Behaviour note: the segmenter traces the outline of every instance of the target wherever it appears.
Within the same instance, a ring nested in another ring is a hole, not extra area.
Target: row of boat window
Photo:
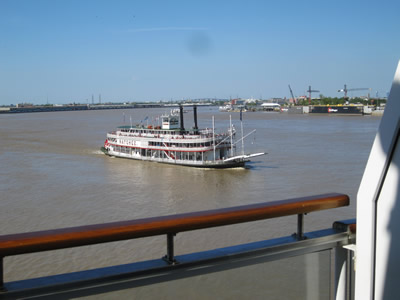
[[[137,130],[121,129],[119,135],[122,133],[127,133],[127,137],[129,134],[133,134],[133,136],[137,136],[143,134],[150,134],[154,136],[158,136],[162,135],[167,136],[178,136],[174,138],[185,138],[183,137],[192,138],[200,135],[202,138],[211,137],[213,135],[211,130],[209,129],[203,130],[200,132],[183,131],[183,132],[179,130],[159,130],[147,129]],[[226,134],[216,133],[215,134],[216,137],[221,136],[226,136]],[[112,134],[119,134],[116,132],[112,132]]]
[[[212,146],[212,142],[210,140],[209,142],[201,143],[178,143],[160,142],[148,142],[149,146],[168,147],[180,147],[191,148],[208,147]]]
[[[124,147],[116,146],[115,149],[116,151],[127,154],[130,154],[130,148],[126,147]]]
[[[149,141],[148,144],[149,147],[163,147],[190,148],[194,148],[211,147],[214,143],[211,141],[200,143],[175,143],[156,141]],[[127,145],[134,145],[136,144],[132,141],[128,140],[121,140],[120,143]],[[112,143],[118,143],[118,140],[115,138],[108,137],[108,141]],[[224,146],[230,146],[229,142],[225,141],[225,142],[219,144],[219,145]]]
[[[150,133],[156,135],[181,135],[181,131],[169,130],[154,130],[150,129],[134,130],[128,130],[124,129],[120,131],[126,133],[142,134],[146,134]],[[188,132],[185,131],[186,135]]]
[[[162,158],[170,158],[178,160],[202,161],[206,157],[204,157],[202,152],[191,152],[169,151],[157,150],[145,149],[141,149],[137,148],[135,149],[128,147],[118,146],[114,146],[114,151],[126,154],[135,154],[139,156],[145,157]]]

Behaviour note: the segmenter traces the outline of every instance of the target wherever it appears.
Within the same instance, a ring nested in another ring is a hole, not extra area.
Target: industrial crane
[[[344,92],[344,98],[345,100],[348,99],[347,94],[348,91],[366,90],[370,90],[370,88],[359,88],[347,89],[347,85],[345,83],[344,85],[344,89],[341,89],[337,91],[340,92]]]
[[[307,91],[309,94],[309,106],[311,103],[311,93],[316,92],[321,92],[318,90],[312,90],[310,85],[309,88]]]
[[[297,104],[297,101],[293,94],[292,90],[290,86],[291,85],[288,85],[290,92],[291,95],[293,100],[294,104]]]

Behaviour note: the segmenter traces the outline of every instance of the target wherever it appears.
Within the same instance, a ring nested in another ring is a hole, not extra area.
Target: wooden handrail
[[[152,236],[167,234],[175,234],[181,232],[239,223],[286,216],[303,214],[321,210],[335,208],[349,205],[349,196],[342,194],[333,193],[327,194],[269,202],[239,206],[228,208],[180,214],[118,222],[58,229],[0,236],[0,257],[73,247]]]

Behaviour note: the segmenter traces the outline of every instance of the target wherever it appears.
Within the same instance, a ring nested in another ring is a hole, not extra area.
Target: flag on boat
[[[242,107],[240,110],[240,121],[242,121]]]

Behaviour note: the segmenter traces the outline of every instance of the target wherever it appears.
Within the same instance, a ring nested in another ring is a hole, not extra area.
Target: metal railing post
[[[354,291],[354,287],[352,281],[354,272],[353,267],[353,257],[354,245],[349,245],[345,246],[340,246],[336,247],[335,252],[335,300],[345,300],[352,299]]]
[[[168,233],[167,236],[167,253],[166,255],[163,259],[169,264],[176,264],[177,262],[174,257],[174,236],[177,234],[172,233]]]
[[[335,278],[335,300],[348,300],[353,298],[354,292],[354,288],[352,280],[354,275],[353,252],[355,248],[354,240],[349,240],[350,243],[345,245],[338,245],[335,249]],[[338,221],[333,224],[333,228],[340,231],[347,231],[350,235],[351,233],[355,234],[356,227],[355,226],[355,219],[353,220]]]
[[[4,286],[4,276],[3,263],[3,259],[5,258],[1,257],[0,258],[0,292],[2,292],[6,290]]]
[[[304,230],[304,214],[298,214],[297,223],[297,232],[296,236],[297,240],[303,240],[304,238],[304,234],[303,236]]]
[[[338,300],[344,300],[348,299],[347,296],[347,279],[348,281],[347,274],[347,250],[339,246],[335,248],[335,299]]]

